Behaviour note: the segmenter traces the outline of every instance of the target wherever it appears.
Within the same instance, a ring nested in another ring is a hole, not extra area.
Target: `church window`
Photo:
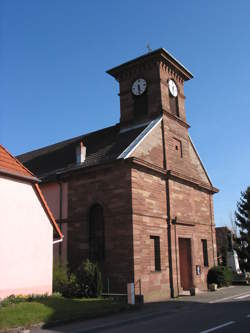
[[[151,239],[153,243],[154,259],[154,271],[161,271],[161,267],[160,250],[160,237],[158,236],[150,236],[150,240]]]
[[[207,267],[209,266],[208,261],[208,257],[207,244],[207,240],[205,239],[200,240],[202,241],[203,255],[204,266]]]
[[[94,204],[90,209],[89,214],[89,256],[90,260],[95,261],[100,261],[104,260],[105,252],[105,244],[104,225],[104,221],[103,210],[102,206],[98,204]]]

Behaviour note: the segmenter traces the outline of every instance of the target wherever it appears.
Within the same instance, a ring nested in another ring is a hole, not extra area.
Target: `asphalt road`
[[[184,297],[166,302],[147,304],[140,310],[109,317],[66,325],[48,330],[33,329],[31,333],[66,333],[70,332],[75,333],[98,332],[121,333],[143,333],[177,333],[181,332],[190,333],[207,333],[211,332],[220,333],[231,332],[250,333],[250,286],[236,286],[234,287],[224,288],[218,291],[206,293],[192,297]]]

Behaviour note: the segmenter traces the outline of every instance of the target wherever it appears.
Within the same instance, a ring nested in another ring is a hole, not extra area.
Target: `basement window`
[[[208,254],[207,245],[207,241],[206,239],[202,239],[201,241],[202,243],[203,251],[203,255],[204,267],[208,267],[209,266],[208,259]]]
[[[154,255],[154,271],[161,271],[161,267],[160,250],[160,237],[158,236],[150,236],[150,240],[151,239],[153,243]]]

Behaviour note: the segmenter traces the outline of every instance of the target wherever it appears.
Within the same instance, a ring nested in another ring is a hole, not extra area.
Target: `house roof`
[[[19,162],[19,160],[14,157],[1,145],[0,146],[0,172],[2,173],[6,173],[10,175],[23,177],[27,178],[31,180],[38,181],[38,179],[34,177],[34,176],[23,164]]]
[[[8,152],[7,149],[0,145],[0,173],[12,178],[20,178],[32,183],[39,199],[45,211],[51,222],[53,227],[61,239],[63,236],[52,214],[42,193],[38,184],[39,179],[34,176],[31,171],[30,171],[17,159]]]
[[[121,128],[119,124],[93,132],[86,134],[64,141],[36,150],[17,156],[18,159],[35,174],[41,178],[44,179],[53,175],[81,168],[84,168],[97,165],[117,159],[136,139],[152,123],[151,122],[143,123],[135,125],[129,128]],[[86,149],[86,160],[80,165],[76,165],[76,145],[82,141]]]

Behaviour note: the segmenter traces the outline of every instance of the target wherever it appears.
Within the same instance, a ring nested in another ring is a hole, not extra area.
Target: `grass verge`
[[[94,318],[107,315],[108,314],[116,313],[130,308],[127,304],[114,302],[115,301],[104,299],[69,299],[61,297],[52,297],[37,299],[30,302],[25,301],[17,304],[10,304],[6,306],[0,306],[0,330],[17,327],[28,327],[39,323],[43,323],[47,326],[77,320],[81,320]]]

